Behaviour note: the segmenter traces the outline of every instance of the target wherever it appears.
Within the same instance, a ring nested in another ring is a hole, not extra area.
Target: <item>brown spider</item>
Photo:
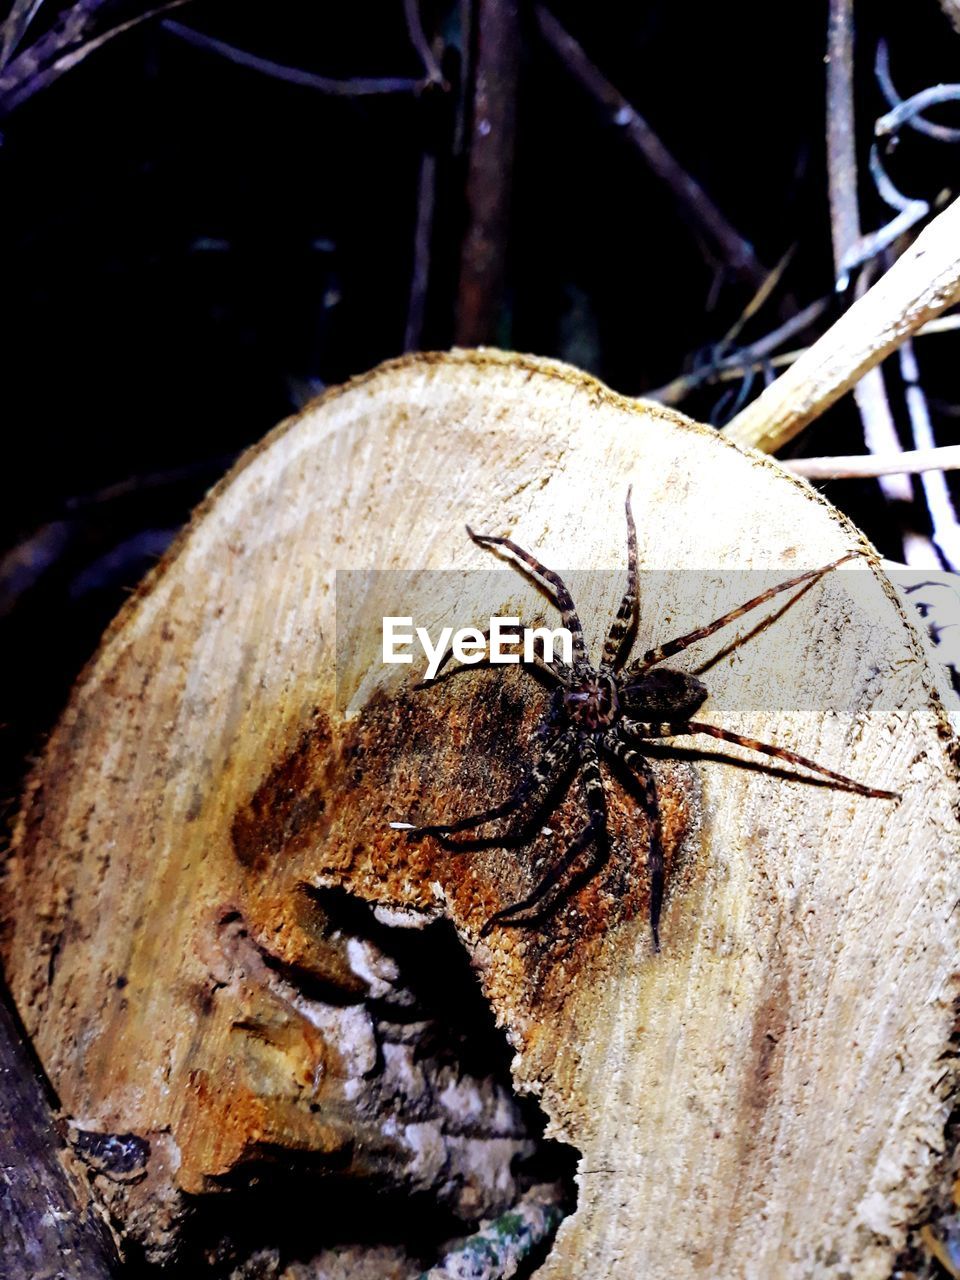
[[[480,546],[506,548],[548,593],[572,638],[573,663],[545,662],[542,652],[529,664],[556,686],[551,710],[538,731],[555,735],[539,760],[506,800],[484,811],[447,824],[431,824],[408,830],[409,839],[432,835],[453,848],[494,846],[516,837],[516,827],[495,837],[455,842],[450,837],[522,810],[542,814],[546,800],[568,786],[578,768],[583,778],[589,821],[561,858],[527,897],[495,913],[482,928],[481,937],[497,926],[524,926],[538,923],[548,911],[542,907],[530,915],[591,845],[595,853],[585,869],[564,887],[549,912],[600,871],[609,856],[605,794],[598,760],[605,754],[627,769],[637,781],[649,829],[650,921],[655,951],[659,951],[659,925],[664,889],[664,861],[656,781],[648,760],[638,748],[646,740],[703,733],[800,766],[827,777],[837,786],[871,798],[899,799],[899,793],[868,787],[792,751],[690,718],[709,695],[705,685],[692,675],[659,664],[779,594],[816,579],[860,553],[851,552],[824,566],[787,579],[706,625],[649,650],[627,665],[638,609],[636,534],[628,491],[625,505],[628,535],[628,585],[605,641],[599,666],[590,664],[584,644],[582,626],[572,599],[561,578],[508,538],[477,534],[467,525],[467,534]],[[434,679],[453,654],[445,652]],[[529,819],[519,829],[528,830]]]

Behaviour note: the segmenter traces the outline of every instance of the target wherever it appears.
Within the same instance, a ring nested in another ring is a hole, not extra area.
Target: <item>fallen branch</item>
[[[619,840],[606,869],[542,929],[478,935],[485,918],[535,884],[536,855],[457,857],[388,825],[406,815],[464,814],[509,793],[544,699],[538,685],[477,673],[427,693],[382,663],[379,629],[367,626],[404,564],[444,570],[453,592],[436,605],[435,574],[420,588],[450,621],[545,608],[537,589],[489,566],[460,529],[466,517],[575,567],[602,553],[608,573],[583,574],[576,601],[592,635],[602,635],[623,589],[624,496],[632,483],[645,564],[689,567],[659,580],[647,613],[652,635],[664,638],[721,613],[723,569],[824,563],[861,545],[858,533],[817,495],[664,409],[637,405],[566,366],[493,352],[425,356],[391,364],[320,400],[246,458],[199,512],[186,536],[122,614],[84,674],[28,791],[0,907],[8,979],[65,1109],[89,1130],[149,1139],[143,1198],[116,1190],[118,1227],[153,1250],[190,1243],[186,1209],[253,1174],[312,1208],[337,1176],[341,1205],[416,1194],[496,1219],[497,1250],[527,1231],[510,1167],[528,1143],[504,1090],[470,1082],[449,1039],[429,1073],[404,955],[463,1026],[450,978],[475,963],[484,998],[509,1036],[517,1088],[536,1092],[555,1139],[577,1149],[578,1197],[540,1269],[546,1277],[722,1276],[750,1273],[786,1279],[888,1276],[912,1218],[929,1194],[949,1106],[955,956],[956,761],[915,627],[868,567],[834,574],[708,674],[715,705],[743,713],[736,726],[810,751],[855,777],[906,791],[901,805],[852,797],[707,753],[654,760],[670,836],[663,954],[650,951],[644,823],[633,792],[611,781],[608,802]],[[575,793],[536,852],[556,856],[582,820]],[[334,596],[335,571],[344,563],[364,573],[359,609]],[[619,1092],[611,1109],[611,1081],[648,1082]],[[794,1206],[772,1231],[769,1207]],[[316,501],[327,490],[345,493],[343,505]],[[359,471],[357,457],[392,460]]]
[[[724,428],[724,434],[734,441],[771,454],[781,448],[929,320],[960,300],[960,200],[956,200],[934,219],[890,270],[778,379]]]
[[[769,271],[757,258],[752,246],[730,223],[723,213],[702,188],[681,166],[644,119],[591,61],[578,43],[546,8],[537,5],[536,18],[543,38],[571,74],[598,103],[609,111],[611,121],[621,128],[659,179],[669,187],[687,220],[717,251],[726,266],[758,288],[766,281]]]
[[[432,69],[428,68],[426,79],[387,77],[338,79],[320,75],[295,67],[286,66],[248,52],[193,28],[172,20],[167,20],[162,24],[165,31],[196,47],[216,54],[233,63],[283,81],[331,95],[353,97],[420,93],[433,79]]]
[[[784,467],[808,479],[827,480],[858,478],[873,478],[894,474],[919,474],[924,472],[960,469],[960,446],[944,446],[944,447],[909,450],[883,455],[871,454],[789,459],[780,461]]]

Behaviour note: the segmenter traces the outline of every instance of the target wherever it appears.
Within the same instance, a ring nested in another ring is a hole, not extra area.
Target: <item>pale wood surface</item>
[[[79,684],[26,797],[5,897],[5,966],[19,1009],[67,1110],[88,1128],[166,1136],[156,1185],[200,1192],[260,1146],[352,1154],[359,1174],[379,1159],[399,1176],[421,1157],[354,1100],[377,1055],[363,1004],[326,1005],[304,978],[355,993],[378,981],[325,919],[303,886],[337,886],[374,903],[450,913],[514,1048],[516,1084],[539,1095],[553,1132],[582,1152],[578,1211],[562,1225],[542,1277],[884,1276],[931,1179],[951,1099],[943,1061],[953,1028],[957,950],[955,752],[916,628],[872,568],[846,569],[814,587],[761,633],[711,667],[703,718],[775,741],[904,796],[898,806],[698,757],[658,762],[671,865],[660,956],[652,955],[646,918],[645,825],[634,801],[611,783],[612,865],[540,934],[501,932],[477,941],[485,918],[534,883],[529,853],[449,857],[431,841],[411,845],[388,821],[468,813],[508,794],[544,700],[532,680],[485,670],[416,694],[411,667],[381,668],[378,637],[335,608],[335,569],[490,569],[491,557],[467,541],[462,525],[513,536],[555,568],[620,570],[579,580],[587,636],[595,645],[623,589],[623,496],[632,482],[642,568],[668,570],[645,597],[639,646],[699,625],[733,602],[718,575],[675,571],[814,567],[862,545],[858,533],[807,485],[668,410],[623,400],[574,369],[488,352],[401,360],[328,395],[251,452],[212,496],[169,556],[118,619]],[[474,623],[476,576],[456,577],[435,619]],[[503,568],[501,611],[550,617],[542,598]],[[557,842],[576,827],[577,794],[551,822]],[[798,674],[811,697],[799,704],[778,691]],[[690,670],[724,646],[712,643],[676,662]],[[335,640],[342,645],[340,704],[335,693]]]

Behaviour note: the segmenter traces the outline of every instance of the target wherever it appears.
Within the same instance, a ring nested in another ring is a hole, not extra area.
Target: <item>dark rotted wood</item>
[[[116,1274],[116,1258],[109,1232],[93,1208],[88,1194],[77,1178],[69,1174],[62,1158],[64,1147],[54,1127],[41,1078],[18,1025],[7,1006],[4,992],[0,1002],[0,1275],[6,1280],[105,1280]]]

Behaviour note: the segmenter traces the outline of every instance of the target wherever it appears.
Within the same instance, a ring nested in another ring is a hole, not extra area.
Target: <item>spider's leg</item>
[[[637,619],[638,594],[637,589],[637,548],[636,531],[630,503],[632,486],[628,490],[625,507],[627,524],[628,565],[627,570],[628,579],[627,588],[605,641],[600,664],[600,670],[606,672],[618,669],[629,652],[629,646],[626,642],[630,637]]]
[[[522,927],[536,923],[548,912],[542,911],[530,917],[519,918],[515,914],[536,906],[571,867],[583,851],[596,837],[596,829],[591,820],[570,844],[559,863],[545,876],[532,893],[525,898],[493,914],[480,929],[480,937],[486,937],[495,927]],[[563,894],[553,906],[557,908],[567,895]]]
[[[637,675],[694,643],[711,635],[721,628],[781,593],[816,579],[843,563],[859,556],[861,552],[850,552],[823,567],[803,573],[787,580],[749,600],[740,606],[726,613],[712,622],[646,652],[637,665]]]
[[[484,924],[480,936],[485,937],[496,927],[524,927],[538,922],[544,914],[552,913],[575,891],[595,875],[606,860],[608,849],[605,796],[596,752],[592,745],[585,750],[582,764],[585,792],[589,813],[588,823],[570,845],[560,860],[542,879],[527,897],[495,913]],[[563,887],[556,900],[547,908],[531,916],[520,917],[520,913],[537,906],[562,879],[568,870],[573,866],[584,849],[594,842],[598,845],[597,855],[580,875]]]
[[[648,866],[650,877],[650,923],[655,952],[660,950],[659,925],[664,893],[664,854],[662,840],[662,827],[655,779],[650,764],[644,756],[621,739],[615,730],[610,729],[601,740],[605,750],[629,770],[642,789],[642,801],[645,815],[649,821]]]
[[[550,663],[546,663],[542,637],[536,636],[534,643],[534,658],[529,661],[518,654],[520,665],[533,668],[560,684],[565,683],[570,676],[570,668],[558,658],[554,658]],[[440,678],[441,674],[453,656],[453,649],[449,648],[443,654],[432,679],[423,679],[413,686],[417,690],[428,688]],[[490,664],[489,658],[485,657],[477,662],[464,664],[453,671],[450,675],[463,671]],[[484,641],[489,645],[490,633],[489,629],[481,634]]]
[[[900,793],[881,789],[871,788],[797,753],[772,744],[768,744],[726,729],[696,721],[689,721],[670,724],[641,722],[623,718],[620,722],[621,730],[628,735],[637,739],[703,734],[734,743],[754,751],[801,766],[830,779],[846,789],[868,797],[900,800]]]
[[[475,533],[468,524],[465,529],[473,541],[482,546],[503,546],[528,567],[533,577],[550,588],[562,618],[563,626],[570,632],[572,639],[573,656],[575,661],[586,661],[587,657],[584,643],[582,626],[571,596],[561,577],[553,571],[547,568],[529,553],[508,538]]]
[[[449,836],[476,828],[499,818],[506,817],[527,804],[532,798],[536,800],[535,813],[573,760],[574,729],[567,729],[549,745],[532,769],[522,780],[506,800],[486,810],[447,824],[429,824],[407,831],[407,839],[417,839],[430,835],[440,837],[446,842]],[[497,836],[492,842],[498,843],[511,836],[507,833]]]

